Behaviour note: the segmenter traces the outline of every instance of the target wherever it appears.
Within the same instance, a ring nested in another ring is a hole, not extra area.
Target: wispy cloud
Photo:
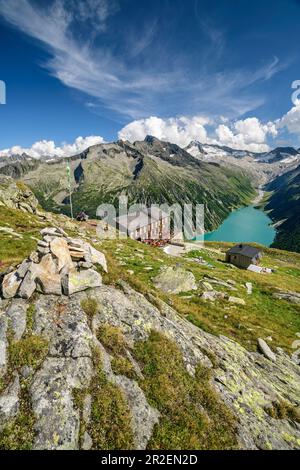
[[[204,65],[199,71],[189,70],[186,60],[171,55],[167,63],[158,56],[152,61],[134,60],[150,48],[158,28],[157,20],[139,26],[139,39],[126,53],[118,51],[110,41],[110,48],[104,40],[109,29],[107,25],[113,15],[119,11],[120,5],[114,0],[56,0],[46,7],[38,6],[30,0],[0,0],[0,13],[6,20],[24,33],[38,40],[51,55],[51,59],[47,62],[46,66],[50,73],[65,85],[88,95],[87,103],[95,109],[99,106],[110,110],[117,114],[136,119],[155,114],[161,115],[196,114],[200,112],[220,113],[239,116],[254,109],[263,103],[263,98],[250,92],[248,88],[256,82],[268,80],[286,66],[276,58],[256,70],[234,70],[229,73],[218,73]],[[205,33],[213,46],[218,48],[220,55],[225,47],[224,35],[207,20],[202,25]],[[193,51],[186,51],[190,56]]]

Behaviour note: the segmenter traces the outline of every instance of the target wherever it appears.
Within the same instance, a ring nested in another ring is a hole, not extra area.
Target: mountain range
[[[73,203],[75,213],[85,210],[91,217],[95,217],[97,207],[102,203],[112,203],[118,206],[118,195],[128,195],[129,203],[158,204],[166,203],[170,204],[186,202],[204,204],[206,208],[206,229],[211,230],[217,227],[233,209],[248,203],[255,195],[253,178],[248,171],[233,165],[222,166],[214,162],[202,162],[177,145],[161,141],[149,135],[144,141],[132,143],[121,141],[108,144],[102,144],[91,147],[84,152],[71,158]],[[37,160],[24,157],[7,160],[0,168],[1,173],[23,181],[33,190],[43,208],[56,212],[70,213],[68,183],[66,167],[67,159],[58,158]]]
[[[234,208],[249,204],[254,198],[257,187],[265,187],[271,194],[266,207],[271,217],[278,225],[278,232],[274,246],[300,251],[299,173],[300,169],[300,150],[292,147],[279,147],[269,152],[257,153],[193,141],[184,149],[175,144],[162,141],[152,136],[147,136],[145,140],[132,143],[125,141],[95,145],[78,154],[68,158],[47,156],[37,160],[25,154],[0,158],[0,173],[25,182],[33,191],[44,209],[59,213],[70,214],[69,183],[66,169],[67,161],[71,161],[72,177],[72,196],[75,214],[84,209],[91,217],[95,217],[97,207],[102,203],[112,203],[118,206],[118,195],[128,195],[129,203],[158,204],[166,203],[170,204],[186,202],[193,203],[203,203],[206,209],[205,226],[206,230],[216,229]]]
[[[268,152],[257,153],[245,150],[241,150],[233,149],[229,147],[212,144],[203,144],[198,141],[193,141],[184,149],[196,158],[205,160],[215,157],[232,157],[238,159],[250,158],[259,163],[267,163],[271,164],[279,162],[286,165],[294,163],[300,163],[300,147],[298,150],[292,147],[278,147]]]

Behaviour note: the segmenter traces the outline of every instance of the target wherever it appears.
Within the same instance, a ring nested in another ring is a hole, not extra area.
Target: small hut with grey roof
[[[262,251],[257,248],[244,244],[240,244],[233,247],[227,251],[226,256],[226,262],[234,265],[240,268],[248,269],[249,265],[259,265],[262,257]]]

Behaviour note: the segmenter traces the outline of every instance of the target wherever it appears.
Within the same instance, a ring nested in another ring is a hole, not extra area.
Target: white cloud
[[[148,118],[133,121],[121,129],[118,134],[118,138],[132,142],[142,140],[148,135],[152,135],[161,140],[177,144],[182,147],[186,147],[191,141],[196,140],[204,144],[215,144],[241,150],[247,150],[253,152],[266,152],[270,150],[270,145],[273,138],[277,137],[282,128],[287,128],[290,133],[300,135],[300,106],[296,106],[280,119],[274,122],[262,123],[258,118],[253,117],[231,122],[222,116],[213,122],[208,116],[194,116],[190,117],[184,116],[172,118],[162,118],[154,116]],[[17,146],[0,151],[0,156],[8,156],[25,153],[35,158],[56,156],[61,157],[76,155],[93,145],[105,143],[104,138],[99,136],[89,136],[87,137],[79,137],[71,144],[64,143],[60,146],[56,146],[55,142],[45,140],[37,142],[29,148]]]
[[[118,134],[120,139],[129,141],[142,140],[148,135],[152,135],[160,139],[175,143],[182,147],[186,146],[193,140],[197,140],[203,143],[208,143],[228,146],[240,150],[247,150],[255,152],[262,152],[270,150],[266,140],[269,136],[274,137],[278,134],[275,124],[271,122],[263,124],[255,117],[237,121],[230,125],[228,122],[218,125],[214,131],[208,132],[207,125],[211,127],[213,123],[209,118],[201,116],[194,117],[185,117],[164,119],[155,117],[133,121],[122,129]],[[224,122],[224,118],[221,116],[219,121]]]
[[[138,140],[142,140],[148,135],[153,135],[159,139],[173,143],[183,147],[188,145],[191,140],[199,140],[202,142],[207,142],[207,132],[205,126],[210,123],[209,119],[203,116],[172,118],[164,119],[152,116],[146,119],[137,120],[130,123],[121,130],[118,135],[120,140],[128,140],[132,142]]]
[[[285,128],[292,134],[296,134],[299,138],[300,136],[300,103],[290,109],[282,118],[277,121],[276,120],[276,124],[278,129]]]
[[[277,133],[276,125],[270,121],[266,124],[261,123],[256,117],[253,117],[237,121],[234,124],[230,126],[222,124],[217,127],[216,131],[217,139],[217,143],[231,147],[235,149],[246,150],[254,152],[264,152],[269,150],[270,148],[266,141],[269,136],[275,137]]]
[[[11,148],[0,151],[0,157],[16,155],[16,154],[20,155],[24,153],[34,158],[49,157],[56,156],[61,157],[72,156],[80,153],[85,150],[89,147],[93,145],[104,143],[104,139],[99,136],[80,137],[75,140],[73,144],[64,144],[61,146],[56,146],[54,141],[47,141],[45,140],[36,142],[29,148],[24,148],[20,146],[14,146]]]

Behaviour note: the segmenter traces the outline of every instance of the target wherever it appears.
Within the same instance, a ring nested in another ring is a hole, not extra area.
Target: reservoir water
[[[277,231],[271,226],[272,221],[268,215],[262,211],[257,209],[252,206],[249,206],[232,212],[217,230],[205,234],[205,241],[215,241],[232,242],[236,243],[240,242],[244,243],[251,242],[267,246],[270,246],[274,240]]]

